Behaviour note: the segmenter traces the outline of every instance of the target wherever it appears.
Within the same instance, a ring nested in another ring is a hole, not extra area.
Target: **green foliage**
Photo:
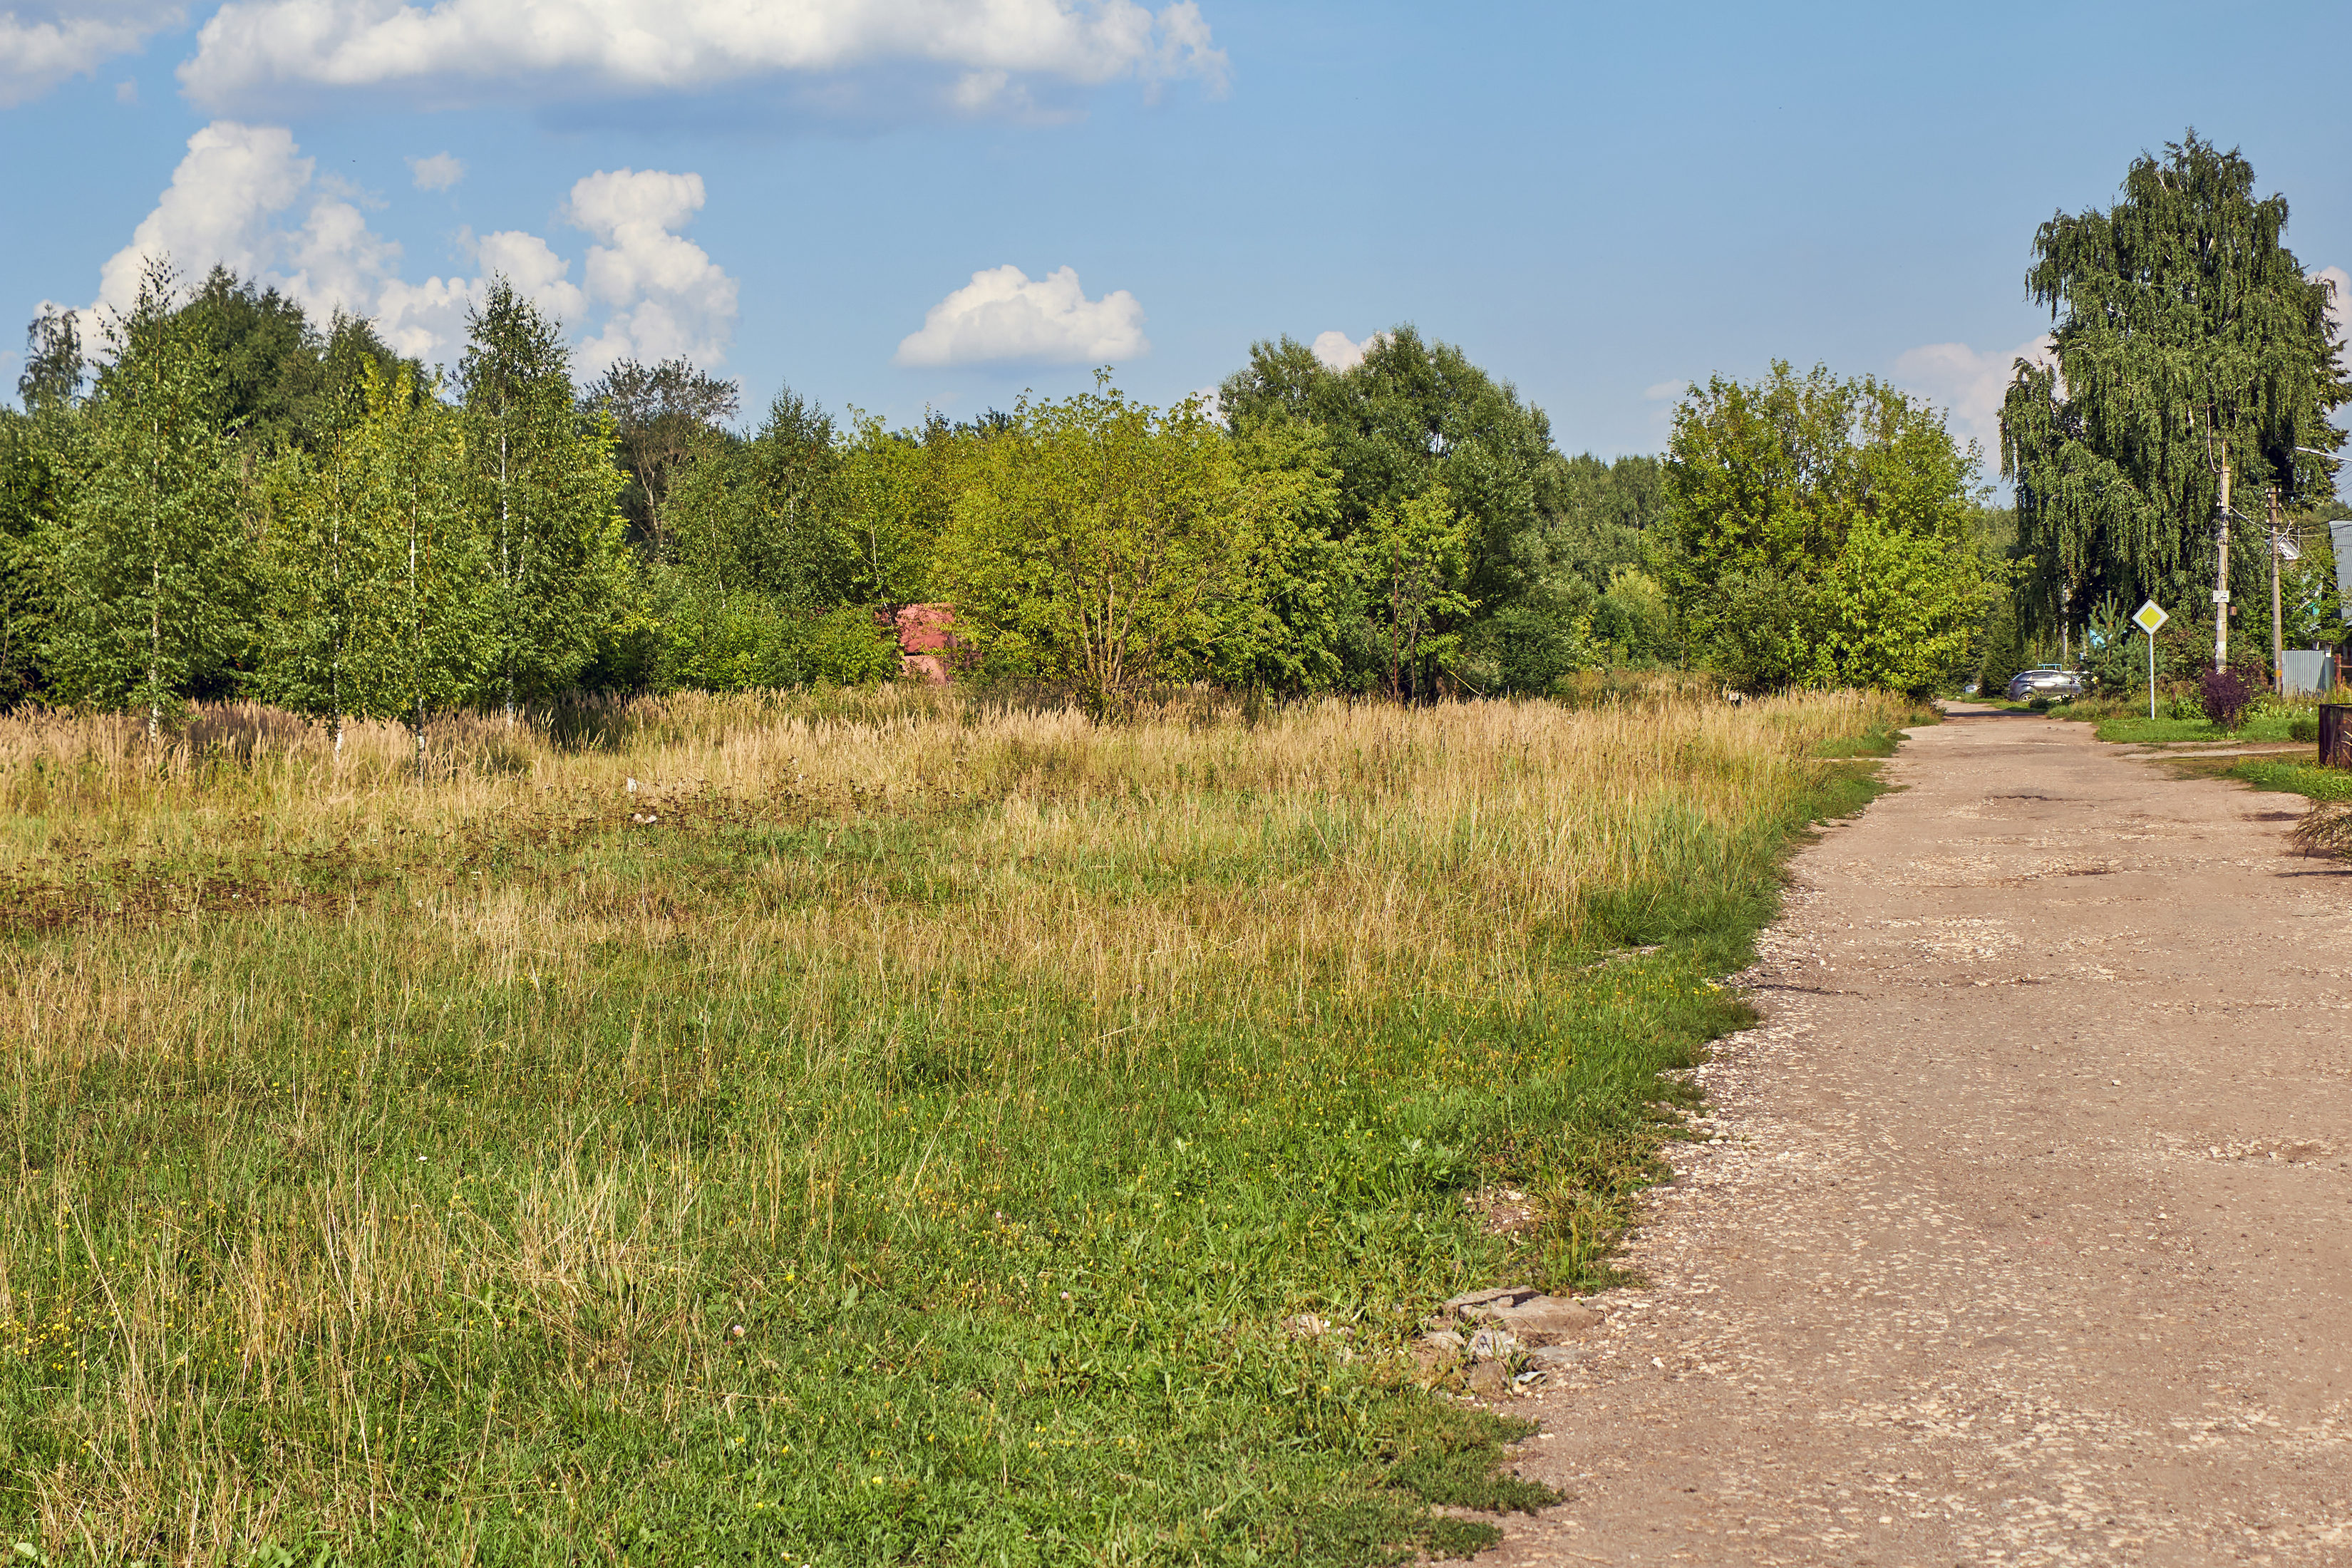
[[[851,437],[838,454],[834,479],[835,503],[832,515],[835,595],[848,602],[896,606],[928,600],[934,538],[945,526],[958,490],[952,471],[959,444],[940,431],[923,442],[888,432],[878,416],[858,414]]]
[[[726,592],[751,588],[777,601],[803,607],[843,602],[853,575],[852,553],[836,525],[842,460],[832,419],[787,387],[773,399],[762,427],[746,442],[708,442],[698,458],[677,479],[672,506],[677,562],[695,578]]]
[[[145,710],[152,731],[190,694],[225,688],[250,643],[250,561],[235,456],[219,426],[220,368],[185,314],[173,310],[173,280],[165,265],[150,264],[130,312],[106,323],[112,361],[101,371],[87,412],[90,426],[79,481],[62,509],[49,565],[54,607],[42,656],[60,697],[102,708]]]
[[[36,416],[70,410],[79,398],[85,372],[78,313],[46,306],[27,327],[26,362],[17,384],[25,413]]]
[[[1665,588],[1688,647],[1714,670],[1748,688],[1873,686],[1917,693],[1964,669],[1975,625],[1991,593],[1987,566],[1971,538],[1969,495],[1977,460],[1955,446],[1934,410],[1871,378],[1838,381],[1821,366],[1801,381],[1779,362],[1769,377],[1752,385],[1717,377],[1677,408],[1666,480],[1670,546],[1659,558]]]
[[[0,708],[12,707],[47,684],[39,656],[49,626],[53,590],[48,552],[74,479],[74,448],[80,431],[68,410],[44,402],[38,413],[28,416],[0,408]]]
[[[315,453],[361,406],[360,377],[369,364],[389,384],[404,365],[421,382],[423,367],[389,351],[366,321],[335,314],[323,338],[297,302],[272,288],[259,289],[217,266],[178,310],[220,369],[216,416],[224,431],[258,458],[296,448]]]
[[[353,520],[367,483],[348,428],[331,436],[326,451],[317,459],[297,451],[275,463],[264,486],[268,514],[260,565],[268,613],[262,619],[255,694],[295,712],[337,721],[350,711],[350,661],[356,626],[366,541]],[[365,416],[364,382],[359,412]]]
[[[2148,596],[2170,607],[2206,600],[2216,576],[2212,529],[2223,459],[2231,467],[2236,509],[2257,513],[2263,489],[2274,488],[2288,507],[2334,494],[2328,464],[2294,448],[2336,449],[2345,437],[2326,417],[2351,395],[2329,311],[2330,283],[2309,277],[2283,242],[2288,214],[2283,195],[2256,200],[2251,164],[2189,132],[2181,142],[2133,161],[2115,207],[2054,216],[2037,230],[2026,286],[2053,313],[2056,367],[2021,363],[2003,404],[2003,472],[2015,475],[2022,542],[2034,562],[2026,604],[2036,624],[2049,625],[2105,595],[2136,605]],[[2232,533],[2231,579],[2252,583],[2265,571],[2261,528],[2240,526]]]
[[[1240,575],[1249,588],[1213,602],[1208,670],[1222,684],[1297,694],[1329,689],[1346,679],[1348,639],[1360,600],[1360,559],[1333,536],[1339,508],[1338,476],[1325,435],[1318,426],[1297,421],[1268,419],[1232,437],[1233,450],[1254,520]]]
[[[672,550],[671,489],[681,474],[712,449],[732,442],[724,426],[738,411],[740,395],[734,383],[706,374],[680,356],[648,365],[633,359],[621,360],[581,395],[581,412],[608,420],[615,456],[627,479],[621,491],[621,505],[641,547],[651,561],[667,560]]]
[[[484,591],[491,565],[488,542],[468,504],[476,478],[466,455],[462,416],[429,392],[420,394],[404,371],[388,386],[370,365],[363,376],[364,415],[339,448],[338,459],[349,467],[333,486],[351,542],[350,634],[342,661],[348,677],[348,711],[367,717],[404,720],[414,730],[421,767],[426,720],[477,699],[500,646],[493,597]]]
[[[482,527],[488,574],[486,613],[494,642],[488,657],[493,692],[511,716],[519,702],[543,702],[570,689],[590,658],[626,586],[623,521],[615,503],[624,482],[613,461],[610,425],[576,414],[567,350],[557,327],[500,277],[469,315],[470,341],[458,374],[472,486],[467,505]]]
[[[1808,616],[1813,637],[1809,658],[1791,661],[1799,682],[1826,689],[1859,685],[1924,695],[1964,669],[1987,587],[1973,558],[1949,531],[1915,531],[1885,517],[1865,513],[1853,521],[1842,547],[1821,577]]]
[[[643,684],[654,690],[692,689],[727,691],[817,685],[860,685],[894,679],[899,670],[896,640],[867,610],[854,605],[822,611],[783,603],[754,589],[724,590],[674,565],[656,565],[648,574],[650,616],[659,638],[654,664]]]
[[[1475,605],[1461,586],[1468,575],[1470,521],[1455,513],[1443,486],[1375,509],[1352,539],[1386,657],[1388,686],[1392,700],[1406,695],[1406,674],[1426,658],[1443,665],[1460,642],[1459,634],[1436,630],[1439,626],[1456,624]]]
[[[1424,340],[1409,323],[1375,338],[1359,365],[1334,372],[1295,339],[1253,344],[1248,364],[1221,384],[1218,405],[1237,435],[1274,421],[1309,424],[1323,435],[1337,485],[1331,537],[1350,544],[1385,513],[1391,532],[1403,505],[1440,491],[1464,528],[1460,562],[1449,587],[1449,606],[1432,615],[1415,663],[1392,672],[1394,611],[1379,609],[1383,592],[1367,581],[1362,606],[1349,605],[1341,619],[1372,618],[1359,633],[1336,639],[1348,668],[1340,684],[1397,683],[1421,697],[1434,692],[1440,668],[1472,643],[1491,649],[1494,639],[1464,639],[1474,611],[1523,604],[1522,620],[1545,617],[1562,602],[1557,594],[1528,597],[1556,560],[1540,537],[1561,494],[1560,468],[1545,414],[1522,403],[1515,388],[1472,364],[1456,346]]]
[[[1252,484],[1227,441],[1189,401],[1165,413],[1129,402],[1115,389],[1017,407],[1011,429],[982,443],[943,545],[937,570],[954,595],[959,630],[995,668],[1070,683],[1096,714],[1120,711],[1147,684],[1188,677],[1206,664],[1222,605],[1257,592],[1245,569],[1260,555],[1270,497],[1295,493],[1296,486]]]

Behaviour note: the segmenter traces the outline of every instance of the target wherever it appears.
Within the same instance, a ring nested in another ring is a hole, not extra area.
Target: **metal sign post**
[[[2147,635],[2148,661],[2149,717],[2152,721],[2156,716],[2156,665],[2154,656],[2154,637],[2168,618],[2168,614],[2150,598],[2130,618]]]

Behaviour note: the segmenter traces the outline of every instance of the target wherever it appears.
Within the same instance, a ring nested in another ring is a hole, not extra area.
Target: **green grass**
[[[396,1563],[1368,1563],[1475,1550],[1494,1530],[1431,1510],[1541,1507],[1550,1495],[1496,1470],[1517,1426],[1427,1388],[1403,1352],[1422,1314],[1457,1289],[1523,1279],[1562,1290],[1607,1279],[1609,1255],[1692,1094],[1666,1078],[1750,1015],[1717,984],[1775,908],[1780,857],[1810,821],[1858,808],[1884,753],[1903,714],[1846,699],[1572,715],[1539,705],[1091,728],[1072,720],[953,712],[860,722],[775,719],[576,757],[529,745],[439,793],[348,776],[198,760],[160,784],[90,742],[19,736],[7,764],[11,936],[0,966],[13,1068],[0,1089],[0,1533],[65,1561]],[[1484,1233],[1462,1194],[1504,1182],[1536,1194],[1542,1222],[1524,1238]],[[1305,1311],[1345,1331],[1307,1337],[1284,1326]]]
[[[2222,730],[2207,719],[2146,718],[2144,710],[2139,715],[2096,719],[2096,736],[2100,741],[2131,744],[2196,742],[2263,743],[2290,740],[2289,728],[2297,715],[2284,711],[2252,716],[2235,731]]]
[[[2352,771],[2318,765],[2315,761],[2252,757],[2237,759],[2221,775],[2243,781],[2258,790],[2297,794],[2316,801],[2336,802],[2352,800]]]

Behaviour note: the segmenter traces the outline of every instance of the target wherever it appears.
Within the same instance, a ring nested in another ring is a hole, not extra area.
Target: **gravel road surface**
[[[2093,740],[2088,725],[1955,707],[1945,724],[1915,731],[1888,770],[1899,788],[1796,858],[1792,895],[1745,983],[1765,1017],[1703,1068],[1715,1141],[1681,1146],[1624,1260],[1653,1286],[1599,1297],[1611,1310],[1535,1396],[1507,1402],[1545,1429],[1517,1449],[1519,1470],[1570,1494],[1564,1507],[1504,1521],[1506,1539],[1481,1564],[2352,1564],[2352,873],[2294,855],[2286,834],[2305,802],[2217,781],[2179,781]]]

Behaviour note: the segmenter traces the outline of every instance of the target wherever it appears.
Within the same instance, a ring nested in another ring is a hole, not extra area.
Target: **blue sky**
[[[542,0],[531,10],[507,0],[91,0],[0,10],[0,197],[17,216],[0,252],[0,319],[121,296],[144,241],[195,273],[220,258],[280,280],[313,305],[373,314],[407,347],[454,361],[465,299],[489,270],[507,270],[564,316],[589,372],[615,354],[688,353],[741,381],[752,414],[782,385],[902,422],[1077,389],[1106,361],[1130,392],[1163,403],[1220,380],[1260,337],[1326,338],[1330,354],[1402,321],[1455,343],[1547,409],[1564,450],[1655,451],[1685,380],[1760,373],[1774,357],[1888,376],[1949,406],[1962,433],[1984,436],[2010,359],[2047,327],[2021,286],[2034,226],[2053,212],[2111,202],[2128,160],[2189,127],[2243,152],[2294,208],[2289,240],[2308,268],[2352,268],[2352,96],[2336,85],[2347,19],[2341,6],[1431,6],[1052,0]]]

